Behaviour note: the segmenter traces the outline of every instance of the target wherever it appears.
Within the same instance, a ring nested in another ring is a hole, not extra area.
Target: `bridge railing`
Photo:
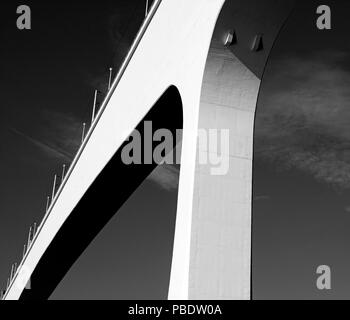
[[[119,83],[139,44],[162,0],[145,0],[145,18],[124,60],[115,77],[113,77],[113,68],[109,68],[107,92],[105,94],[101,91],[97,90],[94,91],[92,112],[91,113],[91,121],[88,130],[85,122],[82,125],[81,144],[71,164],[68,169],[66,164],[63,164],[60,175],[56,174],[54,175],[51,196],[47,196],[46,201],[46,207],[45,214],[39,226],[35,223],[30,227],[26,243],[24,244],[22,258],[20,264],[14,263],[11,267],[10,275],[7,279],[5,290],[0,290],[0,300],[5,300],[12,287],[32,248],[32,247],[49,216],[57,200],[69,178],[77,163],[95,128],[115,90]],[[98,100],[102,100],[101,104]]]

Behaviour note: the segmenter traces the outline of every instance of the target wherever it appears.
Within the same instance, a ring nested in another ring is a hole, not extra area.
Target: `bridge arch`
[[[181,96],[182,113],[181,118],[169,119],[169,108],[161,108],[160,126],[164,119],[183,127],[180,180],[169,291],[169,299],[250,299],[251,169],[254,114],[261,76],[274,40],[291,8],[288,1],[262,0],[192,0],[156,0],[133,45],[104,103],[71,171],[44,224],[40,230],[22,266],[33,270],[31,290],[23,291],[24,285],[15,279],[6,299],[31,298],[46,298],[89,242],[108,220],[107,214],[100,217],[97,224],[91,218],[87,233],[63,256],[62,251],[65,237],[73,237],[76,227],[84,221],[83,210],[77,210],[79,203],[86,210],[91,209],[88,198],[93,199],[99,194],[102,183],[110,179],[108,173],[122,168],[112,160],[129,134],[148,113],[161,94],[169,88],[176,102]],[[196,142],[198,129],[230,129],[229,152],[224,153],[206,148]],[[199,155],[214,153],[230,163],[227,174],[219,176],[210,174],[210,165],[199,165]],[[141,166],[121,173],[136,176],[129,182],[117,203],[121,204],[136,185],[142,181],[150,171]],[[228,33],[233,31],[237,41],[225,46]],[[108,198],[103,205],[110,210],[112,205]],[[56,270],[50,269],[56,259]]]
[[[124,164],[121,153],[124,147],[128,144],[131,139],[127,138],[92,183],[58,231],[36,266],[31,276],[30,289],[25,289],[19,299],[28,300],[37,300],[48,299],[54,290],[72,266],[93,240],[153,170],[157,167],[158,163],[154,161],[148,164]],[[152,135],[159,129],[166,129],[172,132],[175,138],[177,129],[182,129],[182,105],[180,93],[174,85],[168,87],[135,129],[142,137],[146,136],[144,123],[152,123]],[[115,188],[116,181],[119,181],[118,193]],[[141,150],[145,147],[142,140]]]

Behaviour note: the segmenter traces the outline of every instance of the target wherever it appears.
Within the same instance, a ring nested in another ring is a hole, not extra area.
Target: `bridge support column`
[[[193,187],[189,198],[188,185],[191,178],[187,172],[180,176],[178,204],[178,216],[175,235],[173,266],[169,294],[169,299],[250,299],[251,217],[252,175],[253,131],[255,110],[260,83],[259,79],[227,49],[220,43],[213,41],[210,48],[204,74],[198,118],[194,117],[191,127],[204,130],[209,134],[210,129],[219,130],[217,143],[219,147],[214,149],[203,143],[196,143],[196,158],[185,150],[182,160],[186,167],[192,167]],[[207,159],[213,152],[229,164],[228,171],[222,175],[213,174],[214,164],[200,164],[200,158]],[[229,152],[220,149],[220,130],[229,130]],[[185,127],[183,144],[188,146],[189,140],[195,140],[196,130],[186,132]],[[187,271],[181,274],[175,273],[187,261]],[[182,212],[192,212],[190,226],[188,226],[189,217],[184,217]],[[190,236],[186,238],[183,232],[190,229]],[[180,290],[181,284],[186,283],[187,288]],[[186,254],[190,254],[187,260]]]

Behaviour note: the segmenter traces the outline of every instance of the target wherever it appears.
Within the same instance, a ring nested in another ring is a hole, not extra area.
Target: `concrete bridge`
[[[255,111],[261,81],[271,49],[294,5],[294,0],[155,0],[124,62],[88,132],[80,149],[48,209],[46,216],[38,228],[22,261],[14,272],[3,299],[7,300],[28,299],[47,299],[77,259],[128,198],[158,164],[126,165],[121,162],[121,150],[131,132],[137,127],[143,134],[143,121],[150,120],[154,128],[183,129],[180,180],[169,292],[168,299],[251,299],[251,220],[253,137]],[[225,155],[230,165],[227,175],[211,175],[208,165],[199,165],[198,156],[218,152],[197,143],[197,130],[202,129],[230,129],[230,150]],[[118,198],[109,186],[117,184]]]

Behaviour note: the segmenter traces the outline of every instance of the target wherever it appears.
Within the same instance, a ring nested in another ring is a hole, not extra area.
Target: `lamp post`
[[[111,87],[112,77],[112,73],[113,69],[111,68],[109,68],[109,78],[108,87],[108,91],[109,91]]]
[[[145,12],[145,16],[146,18],[148,14],[148,10],[149,0],[146,0],[146,7]]]

